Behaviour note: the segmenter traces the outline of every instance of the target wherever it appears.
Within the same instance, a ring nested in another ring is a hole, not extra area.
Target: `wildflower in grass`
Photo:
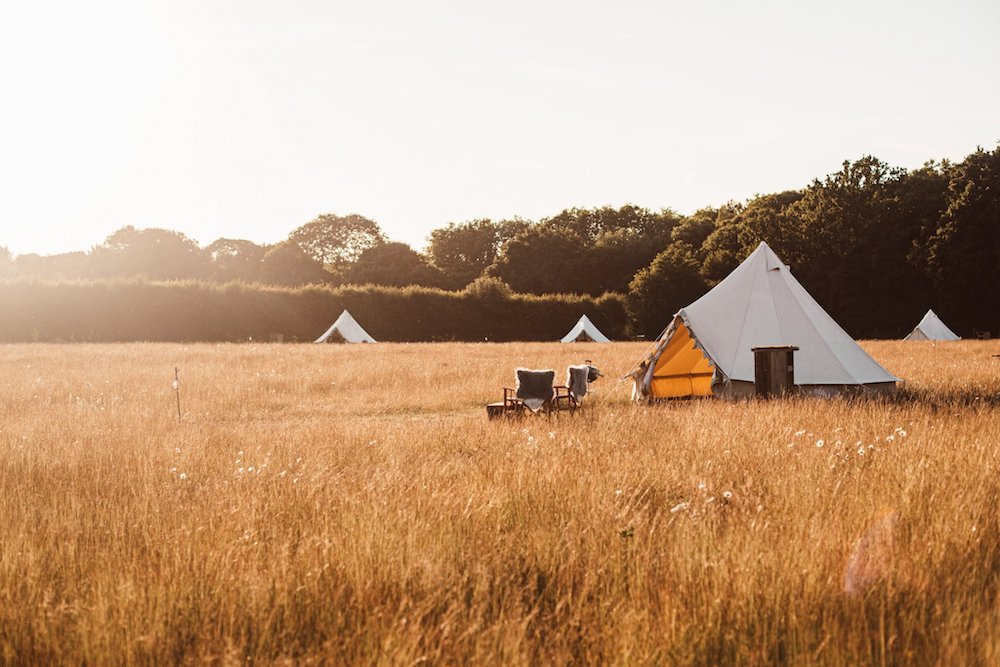
[[[705,491],[707,487],[705,483],[703,482],[701,483],[699,483],[697,488],[701,491]]]
[[[825,444],[825,440],[821,438],[822,439],[818,439],[815,443],[816,448],[823,448]]]
[[[555,437],[555,432],[551,431],[548,434],[548,435],[550,439],[554,439]]]
[[[249,466],[247,469],[247,472],[254,472],[254,468],[253,466]]]
[[[619,488],[615,490],[615,495],[618,496],[619,496],[623,494],[623,490]]]
[[[178,447],[174,450],[176,454],[180,454],[181,451],[179,447]]]
[[[188,476],[187,474],[182,472],[181,474],[180,472],[179,479],[182,481],[186,480]]]
[[[723,496],[724,500],[728,500],[732,499],[733,495],[733,493],[729,490],[727,490],[723,492]]]
[[[173,474],[174,474],[177,472],[177,468],[175,467],[171,467],[170,469],[170,473]]]
[[[890,442],[894,441],[895,437],[894,435],[890,435],[886,436],[886,442]]]
[[[863,456],[865,453],[865,449],[862,445],[857,451],[858,455]]]

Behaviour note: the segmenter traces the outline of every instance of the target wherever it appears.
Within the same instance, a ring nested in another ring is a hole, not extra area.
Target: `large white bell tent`
[[[330,328],[319,337],[315,342],[318,343],[374,343],[376,342],[354,318],[349,312],[345,309]]]
[[[948,328],[933,311],[929,309],[922,319],[913,330],[903,340],[913,341],[918,340],[947,341],[958,340],[961,338]]]
[[[586,315],[583,315],[574,326],[561,340],[562,343],[581,342],[591,342],[606,343],[611,342],[591,321]]]
[[[801,392],[823,395],[832,394],[848,389],[893,390],[898,379],[877,363],[828,315],[791,274],[788,268],[765,243],[761,243],[731,274],[695,302],[677,312],[657,341],[652,352],[631,374],[635,384],[633,398],[672,398],[721,395],[734,396],[749,395],[754,392],[755,369],[753,347],[794,346],[794,383]]]

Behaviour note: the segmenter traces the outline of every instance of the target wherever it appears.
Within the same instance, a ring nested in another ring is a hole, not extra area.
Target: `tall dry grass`
[[[893,401],[804,399],[762,403],[697,401],[657,406],[631,405],[626,384],[614,382],[644,353],[644,345],[455,344],[340,347],[222,345],[0,346],[0,659],[7,664],[224,662],[432,664],[997,664],[1000,660],[1000,462],[1000,345],[993,341],[942,345],[877,342],[865,345],[890,371],[907,379],[906,389]],[[607,373],[581,415],[487,423],[482,403],[496,399],[517,365],[562,367],[589,357]],[[181,368],[181,422],[170,385],[175,364]]]

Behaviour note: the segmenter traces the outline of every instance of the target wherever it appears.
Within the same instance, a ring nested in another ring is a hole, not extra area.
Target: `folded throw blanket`
[[[534,370],[522,368],[517,368],[516,373],[517,380],[516,395],[531,411],[537,411],[555,395],[553,387],[555,375],[555,370]]]
[[[585,364],[583,365],[572,365],[567,368],[567,377],[566,384],[569,388],[570,392],[577,400],[581,400],[587,393],[591,366]]]

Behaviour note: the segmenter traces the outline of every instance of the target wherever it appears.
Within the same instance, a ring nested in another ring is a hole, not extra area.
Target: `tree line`
[[[119,342],[142,341],[213,342],[263,341],[310,342],[326,331],[343,309],[348,309],[377,341],[504,341],[559,340],[585,311],[610,337],[624,338],[626,319],[624,301],[619,295],[591,296],[514,294],[497,279],[484,278],[457,292],[423,287],[340,286],[313,285],[296,288],[262,286],[234,282],[218,284],[195,280],[164,282],[130,279],[67,282],[21,281],[0,282],[0,304],[4,304],[4,317],[0,318],[0,342]]]
[[[289,287],[317,285],[333,288],[350,285],[409,286],[460,292],[479,281],[522,294],[620,295],[625,308],[622,330],[634,335],[656,336],[673,314],[726,276],[761,241],[766,241],[825,309],[853,335],[861,337],[898,337],[910,329],[929,306],[963,336],[1000,328],[1000,146],[991,151],[978,149],[960,162],[932,161],[915,170],[898,169],[870,156],[844,162],[841,169],[797,190],[768,194],[683,216],[667,208],[655,211],[632,205],[586,209],[572,208],[538,221],[482,219],[452,223],[432,231],[424,252],[388,239],[377,223],[361,215],[323,214],[295,229],[280,243],[266,246],[241,239],[219,239],[204,247],[176,231],[124,227],[90,250],[49,256],[13,255],[0,247],[0,275],[12,280],[75,281],[129,279],[254,284]]]

